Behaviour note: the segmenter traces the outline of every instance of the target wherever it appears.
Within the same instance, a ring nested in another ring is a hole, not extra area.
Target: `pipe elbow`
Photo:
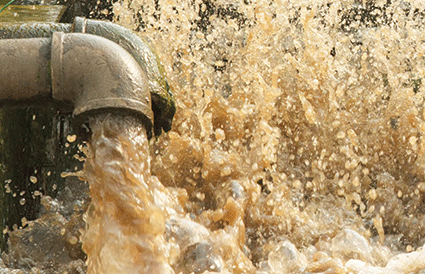
[[[104,21],[94,20],[77,17],[74,24],[46,23],[35,23],[0,26],[0,39],[46,37],[51,37],[57,32],[72,32],[96,35],[107,39],[119,45],[131,55],[145,74],[146,78],[145,86],[149,88],[152,111],[142,111],[144,114],[140,117],[147,117],[148,122],[153,119],[153,127],[156,136],[160,135],[163,130],[167,132],[171,129],[172,122],[176,109],[174,98],[169,85],[165,76],[165,72],[160,60],[153,49],[149,45],[147,41],[132,31],[113,23]],[[18,92],[15,89],[16,96],[8,96],[9,85],[0,85],[0,106],[5,104],[16,105],[16,98],[27,99],[34,95],[34,88],[30,89],[24,89]],[[78,102],[79,97],[74,95],[67,95],[60,91],[57,87],[64,87],[60,83],[65,76],[53,71],[55,75],[55,97],[71,102],[69,103]],[[114,103],[110,103],[103,108],[98,104],[93,103],[94,109],[82,111],[77,109],[73,112],[77,118],[85,117],[83,114],[88,112],[92,113],[106,108],[119,109],[109,107]],[[26,79],[18,83],[13,85],[27,86],[32,84],[31,79]],[[25,59],[21,58],[20,68],[26,66],[25,71],[34,67],[28,65]],[[50,79],[50,73],[44,73],[50,70],[47,69],[42,71],[43,75]],[[129,104],[120,109],[125,110],[135,104]],[[4,57],[0,56],[1,59],[12,60],[11,56]],[[66,91],[75,90],[66,84]],[[26,100],[20,100],[18,106],[29,101]],[[4,69],[0,69],[0,76],[5,74]],[[36,49],[30,54],[37,55]],[[45,88],[43,94],[50,90]],[[84,83],[83,86],[87,86],[91,83]],[[1,51],[6,52],[3,45]],[[46,62],[46,69],[50,64]],[[50,86],[50,82],[43,86]],[[91,75],[87,71],[85,75]],[[16,41],[12,43],[20,44]],[[7,44],[5,48],[10,48]],[[56,60],[61,60],[59,56]],[[75,70],[73,74],[78,74]],[[41,87],[35,91],[40,91]],[[108,102],[107,99],[102,102]]]
[[[76,17],[74,24],[74,31],[77,32],[97,35],[108,39],[120,45],[132,55],[146,74],[152,98],[152,107],[154,114],[154,120],[155,134],[158,135],[161,133],[162,129],[167,132],[171,129],[172,122],[176,109],[174,98],[167,80],[165,76],[165,71],[159,58],[147,42],[131,30],[111,22],[88,19],[80,17]]]
[[[52,85],[52,95],[55,100],[66,102],[73,108],[73,115],[77,123],[81,124],[87,121],[88,117],[98,113],[119,111],[119,113],[125,112],[138,115],[143,121],[149,134],[152,128],[153,114],[151,107],[151,97],[146,73],[128,52],[116,43],[102,37],[88,34],[54,32],[52,39],[51,65]]]

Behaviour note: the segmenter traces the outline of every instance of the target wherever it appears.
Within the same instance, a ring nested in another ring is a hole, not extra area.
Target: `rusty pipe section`
[[[107,39],[97,36],[88,34],[55,32],[51,38],[13,39],[0,40],[0,77],[1,81],[0,90],[0,103],[5,104],[14,104],[24,101],[41,101],[47,98],[52,98],[66,105],[72,107],[75,118],[80,124],[85,122],[88,116],[103,112],[125,112],[141,117],[149,133],[152,129],[153,113],[151,109],[151,98],[146,74],[131,55],[119,45]]]

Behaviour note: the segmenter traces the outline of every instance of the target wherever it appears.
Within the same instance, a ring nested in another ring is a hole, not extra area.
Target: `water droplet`
[[[30,176],[30,181],[35,184],[36,184],[38,180],[37,177],[33,176]]]
[[[77,244],[78,242],[78,241],[77,237],[73,236],[69,239],[69,243],[73,245]]]
[[[67,141],[71,143],[75,142],[76,141],[76,137],[78,136],[75,135],[68,135],[67,137]]]

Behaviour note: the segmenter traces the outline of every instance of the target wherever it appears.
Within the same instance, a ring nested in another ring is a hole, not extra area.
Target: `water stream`
[[[164,212],[155,202],[154,192],[158,190],[158,186],[152,182],[150,174],[150,163],[147,138],[145,128],[137,121],[128,117],[107,117],[96,117],[90,124],[93,133],[84,167],[84,175],[90,183],[90,189],[91,203],[85,216],[87,227],[82,236],[83,249],[88,256],[87,263],[89,273],[173,273],[167,262],[167,251],[164,237],[165,227]]]
[[[143,127],[131,118],[105,116],[91,121],[92,135],[81,177],[90,183],[91,204],[84,216],[85,228],[79,235],[87,259],[88,273],[409,273],[425,273],[425,141],[425,88],[423,82],[425,74],[425,14],[422,1],[331,1],[325,0],[303,1],[233,1],[123,0],[113,4],[114,21],[149,38],[164,65],[168,79],[176,97],[177,110],[172,131],[148,142]]]

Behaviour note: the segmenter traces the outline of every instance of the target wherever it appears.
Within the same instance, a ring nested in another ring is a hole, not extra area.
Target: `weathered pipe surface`
[[[51,48],[51,38],[34,38],[32,39],[12,39],[0,40],[0,93],[0,105],[7,103],[17,104],[29,99],[49,97],[51,92],[51,77],[50,70]]]
[[[176,110],[173,93],[172,95],[166,78],[164,69],[159,58],[147,42],[132,31],[126,28],[110,22],[97,20],[87,19],[80,17],[76,17],[74,24],[74,31],[77,32],[93,34],[106,38],[118,44],[128,51],[135,59],[147,75],[152,98],[152,107],[155,114],[154,120],[155,134],[159,135],[162,129],[167,132],[171,129],[172,120]]]
[[[72,32],[72,24],[56,23],[24,23],[22,24],[0,24],[0,39],[5,39],[28,38],[34,38],[51,37],[54,32]]]
[[[117,44],[105,38],[88,34],[54,32],[52,38],[10,39],[0,40],[0,77],[1,81],[0,90],[0,105],[17,105],[44,100],[50,97],[69,107],[68,111],[73,111],[76,123],[81,124],[87,121],[87,116],[96,114],[100,112],[126,112],[130,114],[139,116],[144,123],[148,133],[152,130],[153,113],[151,109],[151,97],[146,74],[130,53]]]

